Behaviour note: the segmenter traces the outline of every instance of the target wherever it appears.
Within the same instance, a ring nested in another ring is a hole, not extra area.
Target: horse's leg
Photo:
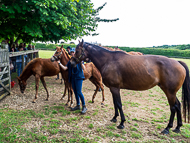
[[[40,77],[37,73],[35,76],[36,87],[36,91],[35,98],[33,101],[33,103],[35,103],[38,96],[38,92],[39,84]]]
[[[49,98],[49,94],[47,88],[46,83],[44,79],[44,77],[42,77],[40,78],[43,85],[47,93],[47,97],[46,99],[48,102]]]
[[[111,121],[114,122],[118,121],[117,120],[116,118],[117,118],[118,115],[119,117],[118,110],[119,109],[121,117],[121,122],[119,126],[116,127],[119,129],[123,129],[124,127],[124,125],[123,125],[126,120],[125,119],[124,113],[123,113],[121,100],[120,93],[120,89],[118,88],[110,88],[111,94],[112,92],[113,99],[115,110],[115,115]]]
[[[67,81],[65,84],[66,88],[67,86],[68,94],[68,100],[66,104],[67,107],[70,101],[70,90],[69,83]]]
[[[98,91],[98,90],[100,87],[97,83],[93,77],[89,79],[96,87],[96,89],[92,97],[92,103],[94,103],[94,100]]]
[[[102,91],[102,103],[100,104],[104,105],[105,98],[104,93],[104,87],[101,81],[100,83],[100,87]]]
[[[175,102],[176,104],[176,94],[170,94],[166,92],[165,91],[170,107],[171,114],[170,117],[169,122],[167,126],[161,133],[165,134],[169,134],[169,129],[173,127],[173,123],[175,115],[176,109]]]
[[[69,83],[70,91],[69,89],[70,93],[70,97],[71,101],[70,103],[70,107],[72,107],[73,103],[73,91],[71,83]]]
[[[63,100],[66,95],[66,89],[67,89],[66,83],[65,83],[65,89],[64,89],[64,92],[63,95],[60,100]],[[64,81],[65,82],[65,81]]]
[[[177,127],[172,131],[178,133],[180,132],[180,127],[182,126],[182,122],[181,109],[181,105],[178,99],[177,98],[176,96],[176,101],[175,106],[177,113]]]

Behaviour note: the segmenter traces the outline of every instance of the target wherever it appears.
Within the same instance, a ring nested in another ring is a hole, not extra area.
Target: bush
[[[184,50],[174,49],[170,49],[154,48],[136,48],[122,47],[118,47],[121,49],[127,52],[133,51],[138,52],[140,52],[144,54],[159,55],[161,55],[171,57],[182,57],[189,58],[190,56],[190,50]]]
[[[54,44],[48,44],[40,43],[36,43],[34,44],[36,49],[50,50],[55,50],[57,45],[58,46],[64,45],[63,46],[64,49],[66,49],[69,45],[72,49],[74,47],[75,49],[76,45],[74,44],[60,44],[62,45]]]

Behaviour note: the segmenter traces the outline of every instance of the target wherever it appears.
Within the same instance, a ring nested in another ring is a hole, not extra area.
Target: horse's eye
[[[77,55],[78,51],[76,51],[76,53]]]

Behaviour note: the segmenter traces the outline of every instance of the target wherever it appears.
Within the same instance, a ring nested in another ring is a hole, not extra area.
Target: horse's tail
[[[186,111],[188,114],[188,124],[190,120],[190,84],[189,75],[189,71],[188,67],[184,62],[180,61],[177,61],[185,68],[186,72],[186,76],[184,82],[182,86],[182,99],[183,109],[183,113],[185,121],[186,123]]]

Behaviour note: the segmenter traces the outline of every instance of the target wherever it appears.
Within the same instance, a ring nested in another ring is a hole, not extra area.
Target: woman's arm
[[[67,70],[68,68],[68,67],[61,64],[59,60],[58,63],[63,70]]]
[[[83,70],[85,70],[85,67],[82,61],[81,63],[80,63]]]

